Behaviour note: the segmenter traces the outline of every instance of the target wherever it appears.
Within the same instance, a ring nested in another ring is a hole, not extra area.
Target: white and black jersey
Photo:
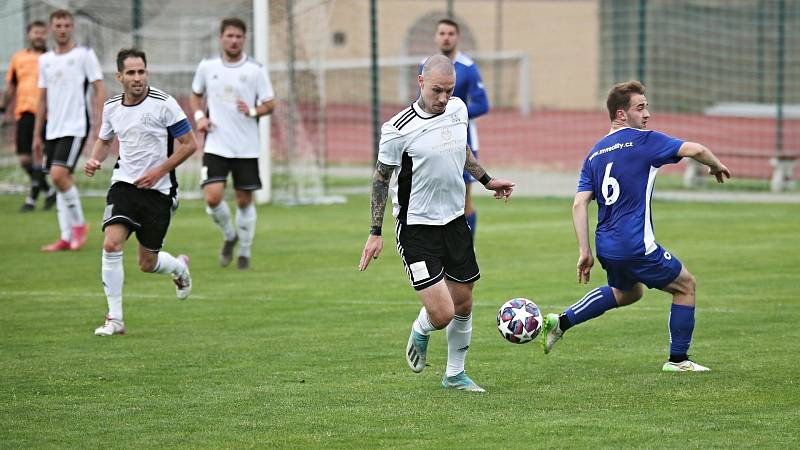
[[[125,104],[123,94],[117,95],[105,102],[99,138],[103,140],[110,140],[116,135],[119,141],[119,158],[112,175],[112,186],[116,181],[132,184],[148,170],[163,164],[173,152],[173,139],[192,131],[185,114],[173,97],[157,89],[150,87],[147,94],[139,103],[131,105]],[[177,195],[178,182],[173,170],[158,181],[152,188],[170,196]]]
[[[38,87],[47,89],[47,112],[46,139],[51,140],[66,136],[83,137],[88,134],[89,124],[89,114],[87,96],[89,83],[103,79],[102,72],[96,55],[89,47],[77,46],[65,53],[59,54],[51,50],[43,54],[39,59],[39,74]]]
[[[468,114],[466,106],[461,99],[452,96],[443,113],[434,115],[425,112],[415,103],[394,116],[382,126],[378,160],[385,165],[398,166],[398,172],[390,187],[394,207],[393,215],[399,222],[410,225],[444,225],[464,214],[465,186],[462,175],[466,158]]]
[[[258,131],[257,119],[244,114],[237,109],[236,101],[241,100],[251,107],[255,107],[259,104],[273,99],[274,95],[272,86],[265,67],[243,54],[239,62],[227,63],[220,57],[205,59],[199,64],[192,83],[192,91],[197,95],[207,95],[208,115],[212,125],[207,134],[203,152],[227,158],[259,158]]]

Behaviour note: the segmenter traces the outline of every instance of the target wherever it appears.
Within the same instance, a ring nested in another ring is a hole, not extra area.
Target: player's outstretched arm
[[[267,115],[271,114],[273,112],[275,103],[274,100],[269,100],[261,103],[256,107],[250,106],[241,99],[237,99],[237,110],[241,113],[249,117],[256,118]]]
[[[35,116],[33,141],[32,142],[32,150],[34,162],[40,165],[42,164],[42,150],[43,145],[42,138],[42,133],[44,129],[45,119],[47,115],[47,88],[40,88],[39,102]]]
[[[93,149],[90,158],[85,162],[84,172],[86,176],[90,177],[94,176],[95,172],[101,169],[101,164],[107,157],[111,149],[112,139],[106,140],[99,138],[94,143]]]
[[[3,94],[2,100],[0,100],[0,116],[4,116],[7,107],[15,95],[16,91],[16,83],[13,82],[12,79],[6,79],[5,90]],[[4,117],[0,117],[0,122],[3,122]]]
[[[478,162],[472,153],[470,146],[466,146],[466,155],[465,168],[472,176],[483,184],[487,189],[495,191],[494,198],[508,200],[512,193],[515,183],[507,180],[493,178],[488,175],[486,171]]]
[[[590,279],[590,272],[594,262],[589,237],[588,212],[588,206],[592,199],[593,195],[593,191],[580,191],[575,196],[572,211],[574,228],[579,248],[579,259],[577,265],[577,277],[578,283],[588,283]]]
[[[205,111],[205,107],[202,95],[192,92],[189,99],[190,107],[193,112],[193,116],[197,132],[206,132],[210,131],[211,124],[210,120],[206,116]]]
[[[729,169],[721,163],[719,159],[706,147],[701,144],[690,142],[684,142],[681,146],[677,154],[678,156],[691,158],[709,167],[709,174],[714,175],[718,183],[724,183],[725,178],[730,178],[731,175]]]
[[[379,257],[383,245],[382,236],[382,226],[388,195],[390,176],[395,171],[395,166],[390,166],[378,161],[376,167],[373,177],[371,200],[371,220],[370,235],[362,252],[359,264],[359,271],[365,271],[371,260]]]
[[[102,79],[92,82],[94,97],[94,107],[93,111],[95,116],[92,122],[97,129],[101,128],[100,127],[102,116],[102,112],[104,108],[104,103],[106,100],[106,92],[104,82]]]

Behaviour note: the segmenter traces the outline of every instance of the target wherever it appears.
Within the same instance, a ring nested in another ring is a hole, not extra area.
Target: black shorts
[[[81,137],[65,136],[59,138],[45,141],[45,160],[44,171],[48,172],[52,165],[66,167],[72,173],[73,173],[83,148],[86,141],[86,137]]]
[[[19,155],[32,155],[32,145],[35,126],[35,114],[28,112],[24,112],[17,122],[16,135],[16,153]],[[43,128],[42,135],[43,141],[45,133]]]
[[[103,229],[112,224],[123,224],[128,228],[129,234],[135,232],[139,243],[148,250],[156,252],[162,248],[172,215],[177,208],[177,199],[151,189],[140,189],[131,184],[116,181],[107,192],[107,205],[103,218]]]
[[[471,283],[477,281],[481,276],[474,252],[472,234],[463,215],[444,225],[440,226],[426,225],[408,225],[397,222],[396,231],[398,250],[412,285],[417,290],[422,290],[435,284],[445,277],[451,280],[461,283]]]
[[[261,189],[262,185],[259,175],[258,158],[227,158],[208,153],[204,153],[203,158],[203,164],[201,178],[201,186],[213,183],[226,183],[229,173],[232,173],[233,179],[233,185],[236,190],[251,191]]]

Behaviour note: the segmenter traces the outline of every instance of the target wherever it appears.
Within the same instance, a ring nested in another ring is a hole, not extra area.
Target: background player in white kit
[[[43,251],[52,252],[64,250],[78,250],[85,244],[88,228],[85,222],[78,191],[74,184],[73,173],[90,128],[89,114],[86,103],[85,87],[87,82],[93,85],[95,105],[91,114],[99,116],[105,96],[105,91],[101,69],[94,51],[86,47],[77,45],[73,40],[74,20],[70,11],[57,10],[50,14],[50,28],[56,47],[39,58],[39,75],[40,101],[37,109],[33,141],[34,160],[38,163],[42,152],[42,132],[46,119],[45,171],[50,173],[52,180],[58,191],[56,200],[60,237],[55,243],[42,247]]]
[[[232,260],[234,246],[239,243],[237,265],[238,269],[246,269],[250,266],[251,248],[256,226],[256,210],[253,204],[253,191],[262,188],[258,167],[259,148],[258,133],[258,117],[270,114],[274,108],[274,93],[265,67],[248,57],[243,51],[247,25],[239,18],[226,18],[221,22],[220,31],[221,56],[201,61],[197,69],[192,85],[191,106],[198,131],[206,133],[201,181],[207,206],[207,212],[223,233],[224,241],[220,256],[220,265],[226,267]],[[236,230],[233,225],[230,210],[224,199],[225,186],[229,173],[232,173],[237,205]],[[204,94],[207,100],[208,118],[202,103]]]
[[[445,388],[479,392],[485,391],[466,375],[464,368],[472,332],[472,289],[480,274],[473,248],[473,239],[464,214],[465,196],[464,169],[495,193],[495,198],[507,198],[512,194],[514,182],[491,178],[475,159],[467,143],[468,112],[463,100],[452,96],[457,81],[452,61],[443,55],[435,55],[428,58],[418,79],[421,94],[417,101],[384,124],[382,128],[377,167],[373,177],[371,230],[359,263],[359,270],[365,271],[371,259],[378,257],[382,249],[381,227],[392,173],[400,170],[391,187],[396,221],[397,246],[410,280],[423,305],[412,327],[406,350],[406,360],[413,372],[421,372],[425,366],[429,336],[432,331],[447,328],[448,351],[447,366],[441,385]]]
[[[114,167],[103,220],[104,238],[102,257],[102,279],[107,299],[109,311],[104,325],[94,331],[99,337],[125,333],[122,310],[123,264],[123,246],[130,234],[135,232],[139,241],[138,260],[141,271],[164,274],[172,276],[179,299],[185,299],[192,292],[188,257],[180,255],[176,258],[161,249],[173,213],[177,206],[177,181],[174,169],[198,149],[196,140],[186,117],[174,98],[149,86],[145,52],[134,49],[122,49],[117,56],[117,80],[122,84],[124,93],[114,96],[105,103],[102,114],[102,125],[90,159],[85,162],[85,175],[92,177],[110,152],[114,135],[119,139],[119,159]],[[173,150],[173,140],[180,144]]]

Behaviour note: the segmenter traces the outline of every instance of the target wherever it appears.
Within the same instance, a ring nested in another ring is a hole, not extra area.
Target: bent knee
[[[149,273],[153,272],[156,266],[157,260],[153,260],[147,259],[149,260],[139,260],[139,267],[142,272]]]
[[[448,311],[443,311],[432,314],[429,313],[431,324],[437,329],[443,329],[447,327],[452,319],[455,312],[451,309]]]

